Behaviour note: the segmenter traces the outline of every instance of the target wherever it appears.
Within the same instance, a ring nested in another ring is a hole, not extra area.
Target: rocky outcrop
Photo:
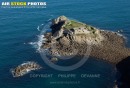
[[[121,75],[121,77],[115,81],[115,84],[113,88],[130,88],[129,82],[130,77],[129,70],[130,57],[127,56],[130,56],[130,49],[126,47],[125,46],[125,38],[121,35],[118,33],[123,31],[116,31],[118,32],[107,31],[101,30],[91,26],[77,21],[71,20],[64,16],[60,16],[52,21],[52,25],[51,26],[52,31],[53,32],[49,33],[49,37],[50,38],[46,37],[47,41],[44,43],[43,44],[41,48],[43,48],[48,49],[51,55],[55,57],[50,60],[53,61],[57,61],[56,56],[60,55],[63,56],[77,55],[78,56],[87,56],[96,57],[97,59],[106,61],[115,65],[116,65],[117,70]],[[88,47],[90,47],[91,51],[91,53],[87,53]]]
[[[124,37],[119,34],[115,32],[106,31],[100,30],[96,28],[91,26],[77,21],[71,20],[64,16],[60,16],[52,21],[52,23],[51,27],[52,31],[50,34],[49,40],[47,37],[46,37],[48,41],[42,45],[42,48],[48,48],[51,54],[55,56],[60,55],[62,56],[67,55],[89,55],[98,59],[104,60],[109,62],[112,63],[116,64],[122,60],[124,58],[125,58],[130,55],[130,51],[129,49],[125,47],[125,41]],[[91,47],[91,53],[86,53],[88,47]]]
[[[75,21],[71,20],[70,20],[64,16],[62,16],[58,17],[59,18],[53,20],[52,23],[51,30],[52,28],[52,36],[54,40],[55,38],[55,40],[66,35],[70,37],[73,37],[71,38],[75,40],[71,40],[69,41],[74,41],[82,43],[80,42],[82,41],[86,41],[91,44],[92,43],[98,44],[103,40],[103,36],[101,36],[100,32],[95,28],[87,25],[80,22]]]
[[[31,61],[28,62],[24,63],[20,65],[13,69],[11,69],[11,74],[12,72],[13,77],[19,77],[24,75],[28,73],[33,70],[37,70],[43,68],[35,62]]]
[[[66,18],[68,17],[62,16],[58,17],[57,19],[53,19],[52,21],[52,25],[59,24],[61,22],[70,21]]]

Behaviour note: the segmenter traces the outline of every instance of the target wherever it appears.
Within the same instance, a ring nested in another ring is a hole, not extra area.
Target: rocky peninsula
[[[116,64],[121,61],[125,58],[129,56],[130,56],[130,49],[125,47],[125,41],[124,37],[117,32],[107,31],[102,30],[97,28],[75,20],[71,20],[64,16],[61,16],[57,18],[52,20],[52,25],[50,26],[51,30],[51,32],[48,32],[44,34],[46,41],[42,44],[41,48],[45,49],[49,49],[50,54],[55,56],[59,55],[63,56],[76,55],[82,56],[84,55],[88,55],[92,57],[96,57],[97,59],[104,60],[111,63]],[[91,52],[90,54],[86,53],[87,50],[90,45],[91,47]]]

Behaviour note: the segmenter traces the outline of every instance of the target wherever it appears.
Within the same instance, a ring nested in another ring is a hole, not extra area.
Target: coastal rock
[[[73,34],[76,34],[74,35],[79,34],[88,34],[92,31],[86,30],[88,28],[84,27],[79,27],[77,28],[73,28],[72,31],[73,29]]]
[[[59,24],[57,23],[68,21],[67,17],[63,16],[61,16],[57,18],[52,20],[52,25]]]
[[[130,49],[125,47],[125,40],[123,36],[116,32],[106,31],[99,29],[96,28],[91,26],[84,23],[73,20],[71,20],[64,16],[61,16],[52,21],[52,24],[50,28],[52,29],[52,31],[50,37],[51,39],[48,40],[51,42],[45,42],[41,48],[46,48],[46,45],[52,55],[56,56],[57,54],[62,56],[67,55],[80,55],[78,56],[88,55],[94,57],[95,57],[98,59],[107,61],[111,63],[116,64],[122,60],[130,55]],[[88,47],[91,47],[91,52],[90,54],[86,53]],[[49,39],[47,38],[46,38],[47,40]]]
[[[41,48],[48,49],[51,55],[54,56],[54,57],[52,57],[51,61],[57,61],[57,59],[55,57],[60,55],[61,56],[68,56],[72,55],[79,56],[89,56],[94,57],[99,60],[103,60],[113,64],[117,66],[116,67],[117,71],[119,71],[121,75],[121,78],[116,80],[114,87],[115,88],[130,88],[129,82],[130,76],[130,71],[129,73],[130,67],[129,69],[130,57],[130,49],[125,46],[125,40],[124,36],[118,33],[119,32],[124,32],[121,30],[117,31],[117,32],[107,31],[102,30],[80,22],[73,20],[71,20],[64,16],[61,16],[52,21],[52,24],[50,28],[52,29],[51,35],[49,35],[49,39],[47,36],[46,39],[51,42],[48,42],[44,43]],[[88,47],[91,47],[91,53],[86,53],[88,49]]]
[[[64,30],[63,26],[68,23],[69,23],[69,19],[68,18],[64,16],[61,16],[57,18],[52,20],[52,26],[51,26],[53,38],[56,39],[60,38],[62,35],[64,31]],[[57,30],[58,30],[58,31],[57,32]]]
[[[52,60],[50,61],[54,62],[58,61],[58,58],[54,57],[50,59]]]
[[[35,62],[31,61],[27,61],[29,62],[26,62],[22,64],[17,66],[16,68],[12,69],[11,68],[11,72],[13,76],[14,77],[19,77],[24,75],[30,72],[31,71],[41,69],[42,67]]]

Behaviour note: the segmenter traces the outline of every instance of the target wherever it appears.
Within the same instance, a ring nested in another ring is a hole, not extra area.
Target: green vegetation
[[[71,29],[77,27],[85,27],[86,24],[72,20],[69,20],[71,21],[67,23],[64,27],[67,29]]]
[[[92,32],[91,33],[89,36],[91,35],[91,38],[93,36],[94,37],[98,36],[96,34],[96,28],[95,28],[91,26],[77,21],[71,20],[69,21],[71,22],[69,22],[65,25],[64,26],[65,29],[72,29],[78,27],[85,27],[87,31],[88,30]],[[85,35],[83,34],[76,34],[79,35]]]
[[[87,25],[83,23],[72,20],[69,20],[71,21],[67,23],[64,27],[66,29],[71,29],[77,27],[86,27],[86,29],[93,32],[94,34],[96,30],[95,29],[95,28],[89,25]]]

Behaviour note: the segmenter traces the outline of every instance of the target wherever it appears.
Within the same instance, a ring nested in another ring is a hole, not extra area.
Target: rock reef
[[[116,64],[122,60],[130,55],[130,49],[125,47],[125,40],[123,36],[116,32],[106,31],[99,29],[81,22],[75,21],[76,20],[71,20],[64,16],[61,16],[57,18],[52,20],[52,24],[50,28],[52,29],[52,31],[44,34],[46,39],[46,40],[40,48],[49,49],[50,53],[55,56],[60,55],[62,56],[67,55],[67,56],[72,55],[88,55],[92,57],[96,57],[98,59],[104,60],[114,64]],[[88,47],[91,47],[91,53],[86,53]]]
[[[42,67],[35,62],[31,61],[29,61],[27,62],[22,64],[13,69],[11,69],[11,74],[12,72],[13,77],[19,77],[24,75],[30,72],[31,71],[41,69]]]

